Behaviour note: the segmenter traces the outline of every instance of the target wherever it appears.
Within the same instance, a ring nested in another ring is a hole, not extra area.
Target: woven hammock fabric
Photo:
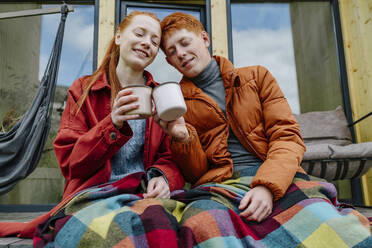
[[[25,178],[34,171],[40,159],[50,129],[51,121],[52,109],[61,54],[65,23],[68,11],[68,7],[64,4],[61,8],[61,18],[54,44],[48,63],[36,94],[29,108],[24,115],[9,132],[4,133],[0,133],[0,195],[8,192],[16,185],[18,181]]]

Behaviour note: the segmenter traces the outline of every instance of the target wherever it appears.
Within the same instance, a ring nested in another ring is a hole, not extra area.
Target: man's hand
[[[273,206],[273,195],[269,189],[264,186],[259,185],[247,192],[243,198],[240,203],[239,208],[241,210],[246,209],[239,215],[242,217],[250,221],[255,221],[260,222],[266,218],[271,214]]]
[[[160,119],[156,113],[154,116],[154,120],[163,130],[166,133],[170,136],[175,140],[179,142],[185,142],[189,139],[189,134],[185,124],[184,118],[182,117],[179,118],[173,121],[165,121]]]
[[[145,198],[157,198],[155,197],[162,198],[169,198],[170,196],[170,190],[168,185],[163,176],[158,176],[160,177],[155,177],[151,179],[148,183],[147,189],[147,193],[144,193],[143,196]]]

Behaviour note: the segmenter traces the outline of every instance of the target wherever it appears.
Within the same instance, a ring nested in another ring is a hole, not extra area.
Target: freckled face
[[[183,30],[178,30],[173,33],[165,40],[164,46],[167,62],[173,66],[180,72],[187,77],[191,78],[197,76],[209,63],[211,59],[208,48],[210,44],[209,35],[204,31],[198,35],[185,29],[181,29]]]
[[[120,53],[119,64],[130,67],[135,70],[142,70],[150,64],[155,58],[158,52],[161,35],[161,31],[160,24],[154,19],[148,16],[144,15],[136,15],[132,20],[130,24],[122,31],[117,33],[115,37],[115,42],[120,48]]]

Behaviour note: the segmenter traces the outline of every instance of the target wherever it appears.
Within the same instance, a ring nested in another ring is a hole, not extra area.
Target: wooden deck
[[[26,222],[31,220],[43,214],[45,212],[31,212],[33,213],[25,212],[18,212],[8,213],[0,212],[0,222]],[[22,239],[14,237],[10,237],[6,238],[0,238],[0,248],[31,248],[32,246],[32,239]],[[355,208],[364,215],[368,217],[372,217],[372,208]]]
[[[45,212],[10,212],[12,213],[6,212],[0,212],[0,222],[27,222],[43,214]],[[0,238],[0,248],[32,248],[33,246],[32,239],[22,239],[15,237],[10,237],[6,238]]]

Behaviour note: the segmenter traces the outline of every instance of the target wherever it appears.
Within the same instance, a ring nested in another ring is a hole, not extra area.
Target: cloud
[[[66,20],[61,59],[58,77],[58,84],[69,85],[78,77],[92,72],[92,58],[93,44],[94,22],[94,10],[93,6],[74,6],[75,10],[69,14]],[[43,74],[49,57],[60,21],[60,14],[55,14],[53,15],[46,15],[42,17],[42,26],[41,47],[39,76],[40,80]],[[45,7],[53,7],[52,5],[48,5]]]
[[[237,67],[253,65],[262,65],[266,67],[276,79],[288,101],[294,113],[300,113],[297,80],[291,29],[289,28],[282,28],[277,30],[261,29],[254,29],[241,31],[233,30],[234,65]]]
[[[93,46],[94,17],[94,10],[93,6],[74,6],[74,12],[69,13],[67,17],[65,25],[64,38],[64,43],[72,49],[79,51],[86,51]],[[60,14],[53,14],[51,15],[44,15],[42,18],[42,32],[44,32],[45,38],[50,37],[50,40],[53,41],[61,18]],[[57,6],[51,5],[44,5],[45,8],[51,8]]]
[[[93,38],[94,28],[93,17],[91,22],[87,22],[86,17],[79,15],[73,17],[75,18],[70,17],[70,22],[66,23],[65,32],[64,42],[66,42],[66,46],[68,46],[77,51],[85,52],[90,49],[93,45]]]

